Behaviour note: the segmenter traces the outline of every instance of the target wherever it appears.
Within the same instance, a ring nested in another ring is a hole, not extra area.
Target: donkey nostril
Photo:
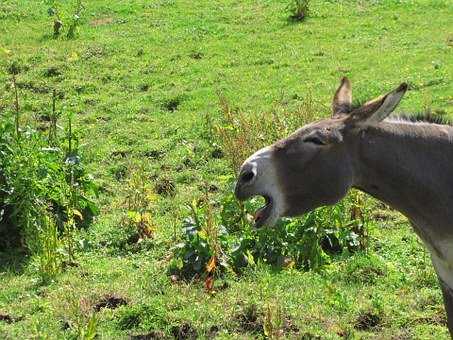
[[[241,177],[241,180],[246,183],[247,182],[251,181],[253,179],[254,175],[255,174],[251,171],[247,171],[249,172],[245,172]]]

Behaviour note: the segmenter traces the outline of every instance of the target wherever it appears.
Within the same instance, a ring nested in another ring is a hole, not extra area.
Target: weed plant
[[[68,9],[65,5],[63,1],[59,0],[46,0],[46,4],[48,7],[48,15],[54,19],[53,24],[53,34],[55,38],[59,37],[66,27],[66,36],[68,39],[72,39],[76,37],[77,31],[81,23],[81,18],[84,7],[82,0],[75,0],[72,4],[71,8]]]
[[[68,116],[68,127],[65,133],[59,136],[56,129],[57,117],[53,121],[52,130],[42,131],[30,125],[20,126],[20,117],[18,93],[15,83],[16,74],[13,74],[13,86],[15,101],[13,112],[5,112],[0,121],[0,230],[2,234],[0,241],[1,247],[23,247],[30,253],[36,256],[40,274],[45,278],[53,277],[62,267],[63,261],[74,262],[76,244],[74,232],[77,227],[86,226],[99,211],[92,199],[97,193],[97,188],[81,161],[78,139],[72,128],[72,118]],[[53,115],[56,116],[54,102]]]
[[[234,107],[222,96],[220,99],[220,105],[222,112],[222,121],[217,125],[208,129],[214,133],[212,137],[220,147],[232,167],[234,172],[237,172],[243,161],[255,151],[278,140],[290,134],[300,127],[307,123],[317,119],[317,110],[319,105],[309,96],[302,102],[297,110],[286,112],[280,112],[278,109],[267,113],[263,113],[258,116],[249,114],[249,115]],[[211,119],[207,124],[216,124]]]
[[[130,164],[128,167],[129,176],[125,183],[125,197],[124,204],[126,208],[126,212],[122,219],[122,225],[129,229],[133,238],[137,241],[152,237],[156,227],[154,224],[152,213],[152,208],[158,196],[154,192],[149,180],[146,175],[145,170],[142,164]]]
[[[186,279],[197,277],[210,277],[213,264],[219,263],[218,274],[228,269],[239,274],[244,267],[256,265],[260,261],[276,266],[318,270],[331,261],[335,256],[349,254],[358,250],[366,250],[369,213],[364,202],[364,194],[354,190],[346,199],[333,206],[322,207],[298,219],[281,219],[274,228],[254,229],[251,223],[253,213],[262,203],[259,197],[244,203],[238,202],[233,195],[235,176],[243,160],[256,150],[285,136],[314,118],[316,114],[316,103],[309,99],[305,101],[297,111],[283,114],[275,112],[260,115],[259,119],[231,107],[223,97],[220,103],[224,114],[222,123],[215,129],[213,127],[215,141],[219,145],[231,167],[232,176],[225,176],[226,190],[221,195],[220,204],[214,204],[207,197],[190,205],[190,215],[183,220],[184,241],[177,245],[171,271],[177,272]]]
[[[216,208],[212,202],[205,201],[200,205],[194,202],[191,207],[191,214],[182,222],[183,240],[176,246],[170,271],[179,275],[184,279],[205,278],[209,277],[214,263],[218,276],[228,271],[240,274],[245,267],[254,266],[260,261],[281,268],[297,268],[305,270],[318,270],[340,255],[344,256],[363,249],[367,243],[367,235],[364,231],[369,227],[369,213],[363,206],[357,207],[356,202],[363,194],[356,192],[336,205],[318,209],[298,219],[283,219],[272,228],[254,229],[250,222],[251,217],[248,211],[254,211],[259,205],[259,199],[252,200],[241,207],[231,191],[223,197],[220,206]],[[362,213],[354,218],[351,214],[359,208]]]
[[[310,0],[291,0],[287,7],[288,10],[290,14],[289,19],[293,21],[301,21],[305,19],[309,14],[310,4]]]

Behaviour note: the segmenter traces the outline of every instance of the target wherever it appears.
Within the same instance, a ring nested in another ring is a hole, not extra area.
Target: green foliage
[[[190,212],[190,216],[184,218],[182,226],[184,241],[175,246],[174,251],[174,258],[170,268],[170,272],[176,272],[185,279],[192,279],[195,275],[199,276],[204,275],[207,271],[208,264],[211,259],[215,259],[214,266],[218,273],[228,269],[227,257],[223,249],[229,247],[228,234],[225,228],[218,224],[218,216],[214,216],[212,203],[206,198],[200,202],[193,201],[189,208]]]
[[[50,217],[46,214],[44,219],[39,227],[39,248],[37,249],[39,262],[39,272],[44,280],[47,281],[53,278],[60,272],[62,257],[60,252],[61,244],[57,227]]]
[[[117,321],[117,327],[122,330],[143,329],[149,330],[158,329],[162,326],[162,324],[166,325],[168,322],[168,317],[164,308],[158,304],[138,304],[127,308],[123,308],[118,314]]]
[[[259,200],[255,199],[244,204],[237,202],[233,194],[234,176],[225,176],[224,180],[229,181],[229,190],[221,196],[220,207],[216,212],[220,215],[215,217],[212,224],[217,225],[219,229],[227,231],[218,239],[225,251],[225,263],[229,263],[234,271],[239,272],[242,267],[262,261],[272,265],[310,269],[319,269],[337,255],[366,249],[368,215],[363,200],[363,194],[355,192],[346,199],[334,206],[320,208],[298,219],[283,219],[273,228],[264,228],[260,230],[254,230],[249,222],[252,218],[253,213],[259,205]],[[296,110],[282,113],[261,114],[258,120],[256,116],[248,115],[238,109],[232,107],[222,96],[220,103],[223,114],[221,125],[214,128],[214,123],[210,120],[204,121],[218,143],[220,150],[224,151],[231,168],[231,173],[235,173],[244,159],[261,147],[289,134],[306,122],[311,121],[316,114],[317,106],[308,95]],[[195,222],[188,231],[187,226],[184,227],[186,238],[185,243],[179,244],[176,258],[181,259],[180,268],[186,277],[188,272],[192,274],[201,274],[212,254],[208,243],[202,242],[198,233],[201,229],[196,221],[205,211],[193,215]],[[196,266],[190,266],[189,259],[197,259]],[[208,204],[208,210],[212,216],[213,207]]]
[[[295,109],[287,111],[275,110],[269,113],[265,112],[251,115],[244,112],[238,108],[231,105],[225,97],[220,97],[220,106],[222,114],[220,121],[215,122],[211,120],[205,120],[206,128],[213,133],[210,139],[214,139],[224,153],[231,166],[232,174],[237,171],[244,160],[254,152],[262,147],[270,144],[279,139],[287,136],[301,126],[314,120],[320,107],[308,94]]]
[[[45,4],[49,7],[47,11],[49,16],[54,18],[53,26],[54,36],[55,38],[59,37],[66,27],[66,36],[68,39],[72,39],[76,37],[77,31],[81,23],[81,19],[82,13],[85,7],[82,0],[75,0],[68,10],[68,6],[64,6],[64,2],[60,0],[45,0]]]
[[[353,206],[349,197],[334,206],[324,207],[307,214],[303,217],[298,219],[283,219],[273,228],[266,228],[257,231],[250,229],[249,234],[243,233],[232,253],[236,266],[247,265],[252,261],[261,260],[274,265],[307,269],[320,269],[326,264],[331,262],[336,255],[352,253],[362,248],[363,240],[367,235],[356,233],[359,225],[361,230],[368,230],[368,214],[364,206],[359,207],[362,211],[362,219],[351,219],[351,213]]]
[[[67,303],[65,306],[70,316],[64,321],[64,327],[70,331],[70,338],[85,340],[92,340],[98,337],[98,316],[95,309],[93,309],[92,303],[89,299],[76,297],[72,290],[68,289],[66,299]]]
[[[124,188],[125,194],[125,199],[124,204],[126,208],[126,212],[122,219],[122,224],[134,234],[135,234],[138,241],[152,236],[156,228],[153,221],[152,208],[157,198],[157,197],[147,177],[142,164],[131,164],[129,167],[129,176],[125,182]]]
[[[284,319],[282,310],[280,304],[273,300],[272,303],[268,303],[266,307],[263,319],[263,331],[267,338],[272,339],[279,339],[283,336]]]
[[[194,203],[190,206],[192,214],[184,219],[182,227],[184,240],[175,247],[174,259],[171,265],[171,272],[177,272],[183,277],[188,279],[205,274],[209,261],[213,256],[218,259],[220,274],[228,269],[240,274],[242,268],[254,265],[258,262],[263,262],[279,267],[292,267],[308,270],[312,269],[317,270],[329,263],[340,254],[346,255],[365,249],[370,214],[364,205],[357,205],[357,196],[364,195],[356,192],[336,205],[320,208],[297,219],[284,219],[271,228],[254,229],[248,221],[251,217],[248,212],[253,212],[259,205],[259,200],[255,199],[243,206],[237,202],[231,190],[223,197],[219,209],[215,210],[213,203],[203,199],[201,205]],[[208,231],[215,228],[216,232]],[[214,210],[219,214],[213,214]]]
[[[290,15],[290,19],[296,21],[301,21],[305,19],[305,18],[309,16],[310,4],[310,0],[291,0],[287,7],[288,12],[289,11]]]
[[[72,130],[71,116],[68,120],[68,129],[63,137],[54,136],[51,140],[48,133],[35,129],[32,125],[19,126],[19,120],[5,115],[0,122],[0,224],[0,230],[6,234],[0,242],[3,246],[16,246],[21,243],[34,255],[39,259],[39,270],[45,279],[54,276],[61,268],[63,258],[70,262],[74,261],[75,239],[74,231],[76,227],[86,226],[99,211],[92,198],[97,192],[97,188],[81,161],[77,138]],[[17,112],[12,115],[17,118]]]
[[[94,313],[89,316],[87,321],[85,322],[87,323],[78,328],[79,335],[78,333],[78,339],[87,340],[93,340],[97,338],[98,334],[97,327],[98,327],[97,323],[98,323],[96,316]]]
[[[362,284],[373,284],[378,279],[383,276],[387,274],[387,269],[385,263],[378,257],[374,255],[367,254],[367,255],[358,256],[354,262],[348,263],[345,269],[345,274],[351,282]]]

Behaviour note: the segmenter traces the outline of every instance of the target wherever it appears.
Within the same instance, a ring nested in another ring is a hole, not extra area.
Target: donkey
[[[404,83],[394,90],[357,108],[353,108],[351,82],[344,77],[333,98],[331,117],[307,125],[299,129],[288,137],[258,151],[247,159],[241,167],[235,190],[236,197],[242,201],[258,195],[264,197],[266,204],[255,213],[255,226],[272,225],[280,218],[300,215],[321,206],[334,204],[344,197],[350,188],[357,188],[388,204],[408,217],[414,229],[429,251],[442,289],[450,334],[453,336],[453,126],[422,122],[413,122],[401,119],[386,119],[398,105],[408,87]]]

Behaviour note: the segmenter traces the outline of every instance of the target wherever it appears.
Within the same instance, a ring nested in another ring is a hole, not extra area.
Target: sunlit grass
[[[67,337],[96,332],[106,338],[120,338],[157,331],[172,336],[182,331],[206,337],[217,329],[219,338],[263,337],[265,323],[268,333],[303,336],[318,335],[324,338],[355,337],[448,338],[441,296],[429,258],[404,218],[378,204],[371,206],[374,223],[370,230],[368,250],[329,265],[319,272],[305,272],[291,269],[276,271],[262,262],[239,277],[226,276],[224,287],[208,295],[203,282],[172,282],[167,272],[173,245],[181,240],[180,221],[186,214],[185,206],[211,189],[214,202],[226,192],[226,178],[250,152],[286,134],[302,123],[329,115],[331,98],[340,78],[345,75],[353,80],[355,97],[368,99],[384,93],[404,80],[412,85],[400,108],[407,113],[425,110],[452,115],[451,3],[447,1],[310,1],[310,15],[300,23],[288,21],[287,1],[206,1],[138,0],[114,3],[102,0],[88,1],[75,39],[53,38],[53,21],[42,1],[6,1],[0,3],[0,85],[0,115],[14,104],[7,67],[15,59],[24,67],[18,78],[24,120],[32,120],[38,113],[48,112],[52,87],[65,93],[57,110],[71,111],[82,134],[81,142],[89,169],[101,186],[101,215],[90,228],[77,233],[82,251],[76,254],[80,266],[68,268],[47,285],[41,286],[26,257],[0,253],[0,315],[9,315],[14,322],[0,321],[0,338]],[[146,242],[134,243],[128,228],[122,227],[131,159],[141,164],[141,171],[154,191],[161,182],[173,185],[172,195],[159,195],[152,208],[154,232]],[[237,125],[224,133],[228,142],[230,131],[244,136],[243,146],[232,142],[220,150],[212,134],[237,110]],[[109,293],[125,299],[128,304],[96,311],[96,305]],[[265,124],[277,122],[282,115],[290,116],[294,124],[279,127],[272,134]],[[246,140],[245,129],[262,129],[262,138]],[[257,315],[251,329],[244,328],[243,315],[249,321],[254,307]],[[304,114],[307,100],[313,102],[313,116]],[[296,327],[290,328],[280,325],[288,318]],[[229,106],[218,104],[223,97]]]

